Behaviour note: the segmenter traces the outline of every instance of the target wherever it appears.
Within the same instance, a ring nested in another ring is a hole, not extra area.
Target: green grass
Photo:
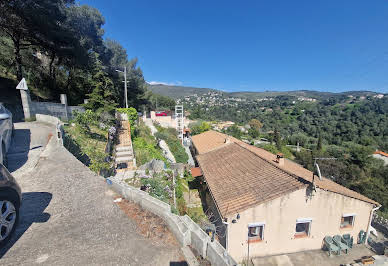
[[[187,163],[188,159],[188,156],[181,142],[177,136],[177,133],[175,129],[171,128],[166,128],[162,127],[159,125],[155,125],[158,131],[159,132],[154,135],[158,138],[164,140],[167,144],[177,163]]]
[[[132,141],[133,141],[133,146],[137,164],[139,166],[144,164],[154,159],[163,160],[167,165],[167,159],[163,155],[162,150],[158,146],[155,138],[151,134],[150,130],[143,122],[139,122],[139,125],[135,128]]]
[[[204,222],[208,222],[208,219],[203,210],[202,206],[198,206],[200,207],[187,208],[187,214],[195,223],[200,224]]]
[[[24,121],[27,122],[31,122],[36,121],[36,117],[34,116],[33,116],[29,118],[25,118]]]
[[[93,125],[90,126],[90,132],[83,131],[77,124],[75,126],[65,125],[64,128],[66,135],[71,138],[72,142],[77,146],[77,150],[75,154],[70,148],[69,150],[78,158],[79,156],[86,155],[89,160],[88,164],[89,168],[95,172],[100,174],[103,169],[109,169],[111,165],[103,160],[109,155],[105,151],[106,144],[107,140],[107,130],[103,130]],[[65,145],[69,147],[71,145]]]

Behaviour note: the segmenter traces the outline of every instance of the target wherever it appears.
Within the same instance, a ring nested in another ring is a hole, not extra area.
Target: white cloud
[[[153,81],[147,81],[148,84],[153,85],[171,85],[169,86],[178,85],[182,85],[183,83],[181,81],[171,82],[154,81]]]

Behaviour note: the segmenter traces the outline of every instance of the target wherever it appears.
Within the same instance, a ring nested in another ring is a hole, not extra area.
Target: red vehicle
[[[156,116],[167,116],[167,113],[163,111],[159,112],[156,112]]]

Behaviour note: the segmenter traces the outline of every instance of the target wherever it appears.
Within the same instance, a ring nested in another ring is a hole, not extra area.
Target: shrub
[[[189,127],[191,129],[191,133],[193,136],[198,134],[202,133],[211,129],[211,127],[210,123],[206,122],[202,121],[204,122],[199,122],[190,124]]]
[[[86,111],[82,113],[80,112],[74,111],[75,118],[74,120],[81,130],[85,132],[90,132],[90,126],[96,124],[97,117],[95,113],[94,112],[90,110],[86,110]]]
[[[281,149],[279,149],[274,145],[268,144],[264,144],[266,145],[260,145],[258,146],[274,154],[283,153],[284,157],[290,159],[294,158],[293,157],[292,152],[286,146],[282,146]]]
[[[170,204],[170,200],[173,196],[171,187],[172,185],[171,181],[158,177],[154,177],[152,178],[142,178],[141,181],[142,185],[146,186],[148,192],[151,196]]]
[[[138,114],[136,109],[132,107],[128,108],[117,108],[116,110],[120,113],[128,114],[127,115],[129,123],[130,121],[131,126],[134,126],[134,122],[138,119]]]
[[[164,140],[167,144],[177,163],[187,163],[188,159],[188,156],[178,137],[177,138],[177,133],[175,129],[171,128],[164,128],[158,125],[155,125],[158,130],[158,131],[155,135],[156,138]]]
[[[160,150],[152,143],[147,142],[144,138],[140,137],[133,139],[133,144],[135,152],[136,160],[140,166],[152,160],[153,159],[157,159],[165,161],[165,159],[162,154]]]
[[[151,134],[150,130],[144,123],[140,122],[134,129],[133,140],[133,146],[136,158],[137,164],[141,165],[146,163],[153,159],[157,159],[162,160],[167,164],[167,159],[163,155],[161,149],[157,145],[155,138]]]
[[[185,198],[178,198],[177,201],[177,207],[179,214],[179,215],[183,216],[183,215],[187,214],[187,208],[186,203],[184,199]]]

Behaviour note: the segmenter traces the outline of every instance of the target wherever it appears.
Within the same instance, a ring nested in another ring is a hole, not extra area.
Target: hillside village
[[[255,104],[263,102],[272,101],[277,99],[274,97],[257,97],[253,98],[239,97],[228,96],[228,95],[222,92],[216,92],[212,91],[202,94],[194,94],[182,97],[176,100],[177,104],[182,104],[187,106],[190,108],[194,107],[198,105],[202,105],[207,108],[216,106],[233,107],[239,107],[239,105],[251,104]],[[380,99],[384,97],[384,94],[378,94],[370,95],[370,93],[366,93],[365,95],[361,95],[357,96],[349,95],[348,94],[346,103],[354,103],[368,99],[375,98]],[[298,102],[316,102],[318,99],[314,98],[299,96],[291,96],[292,100],[291,103],[295,104]],[[264,110],[265,106],[261,106],[262,110]]]

